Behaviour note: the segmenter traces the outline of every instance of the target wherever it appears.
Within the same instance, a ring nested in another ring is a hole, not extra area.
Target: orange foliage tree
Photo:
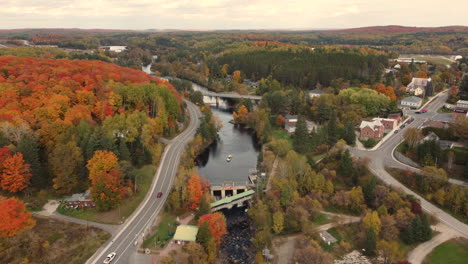
[[[113,169],[116,169],[118,166],[118,158],[113,152],[101,150],[99,150],[94,152],[93,156],[87,163],[86,167],[88,168],[89,172],[89,178],[92,183],[94,179],[97,175],[101,175],[109,172]]]
[[[233,112],[233,117],[236,122],[245,122],[245,120],[249,112],[246,106],[243,105],[239,107],[237,111]]]
[[[0,159],[1,162],[0,167],[0,185],[2,189],[14,193],[22,190],[26,188],[29,184],[32,175],[30,172],[30,165],[25,163],[23,158],[23,154],[19,153],[12,155],[6,147],[1,150]]]
[[[385,95],[391,99],[392,100],[396,100],[395,90],[394,88],[390,86],[386,86],[383,84],[378,84],[373,87],[377,92]]]
[[[25,206],[23,202],[13,197],[8,199],[0,196],[0,232],[1,236],[6,237],[14,236],[17,233],[22,231],[35,225],[35,221],[31,218],[31,213],[27,212]]]
[[[208,222],[210,228],[210,232],[213,236],[217,245],[221,243],[222,236],[226,234],[227,233],[227,229],[225,216],[222,213],[218,212],[214,212],[216,213],[206,214],[200,217],[198,221],[198,225],[201,226],[204,222]]]
[[[186,201],[186,208],[191,209],[193,209],[192,210],[197,208],[199,204],[203,194],[201,181],[199,176],[194,174],[195,175],[191,175],[187,182],[186,193],[187,200]]]

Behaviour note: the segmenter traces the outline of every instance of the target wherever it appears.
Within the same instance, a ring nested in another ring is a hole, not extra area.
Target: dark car
[[[404,123],[401,127],[402,129],[405,128],[406,125]]]
[[[421,112],[420,111],[416,111],[415,114],[421,114]]]
[[[158,198],[160,198],[162,196],[162,192],[158,192],[157,197]]]
[[[395,130],[394,134],[397,134],[399,131],[400,130]]]

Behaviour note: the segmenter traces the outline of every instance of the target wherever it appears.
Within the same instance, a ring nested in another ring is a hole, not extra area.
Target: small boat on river
[[[226,159],[227,162],[230,162],[232,159],[232,155],[229,154]]]

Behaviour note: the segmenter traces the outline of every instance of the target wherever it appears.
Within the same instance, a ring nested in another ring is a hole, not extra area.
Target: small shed
[[[188,242],[195,242],[198,231],[198,227],[197,226],[189,225],[179,225],[177,228],[175,233],[173,239],[177,244],[184,244]]]

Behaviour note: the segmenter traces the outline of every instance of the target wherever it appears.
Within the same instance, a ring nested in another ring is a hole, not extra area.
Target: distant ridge
[[[410,27],[394,25],[390,25],[386,26],[375,26],[356,28],[345,29],[323,30],[319,31],[332,32],[363,33],[405,33],[426,32],[438,32],[457,31],[461,31],[468,32],[468,26],[454,26],[432,27]]]
[[[468,26],[462,26],[456,25],[452,26],[432,27],[413,27],[394,25],[388,25],[386,26],[373,26],[356,28],[340,29],[260,29],[227,29],[211,30],[195,29],[191,30],[189,29],[147,29],[143,30],[121,29],[92,29],[70,28],[33,28],[11,29],[0,29],[0,33],[42,32],[80,32],[101,33],[124,32],[182,32],[214,32],[227,33],[260,32],[315,32],[338,33],[367,33],[378,34],[401,33],[432,32],[442,32],[455,31],[468,32]]]

